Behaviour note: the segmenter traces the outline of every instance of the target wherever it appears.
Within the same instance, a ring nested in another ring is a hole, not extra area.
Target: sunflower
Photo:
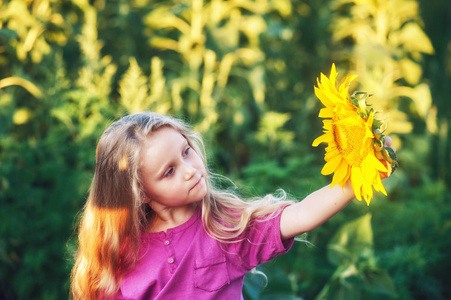
[[[317,81],[318,87],[315,87],[315,94],[326,107],[320,110],[319,117],[324,119],[324,134],[314,140],[313,146],[317,146],[321,143],[327,143],[325,158],[326,163],[321,172],[324,176],[334,173],[331,186],[339,184],[342,188],[350,178],[352,187],[358,200],[364,199],[368,206],[373,196],[373,189],[387,195],[381,180],[380,172],[387,172],[389,175],[396,166],[396,158],[390,156],[394,153],[388,153],[389,149],[383,146],[383,136],[379,128],[382,123],[374,118],[374,111],[366,104],[367,93],[359,92],[349,95],[348,91],[351,81],[358,76],[348,76],[337,90],[336,85],[337,71],[333,63],[329,79],[323,73]]]

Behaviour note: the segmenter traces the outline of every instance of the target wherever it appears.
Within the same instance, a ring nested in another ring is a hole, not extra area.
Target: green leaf
[[[365,289],[371,292],[379,293],[388,295],[394,297],[398,296],[397,295],[394,285],[390,277],[386,271],[382,269],[377,268],[373,268],[365,271],[364,281],[364,285]]]
[[[1,28],[0,31],[0,40],[11,40],[17,38],[18,36],[17,32],[14,30],[13,30],[6,28]]]
[[[360,256],[372,256],[373,234],[371,227],[371,214],[369,213],[355,220],[349,222],[342,226],[329,243],[328,248],[328,258],[331,263],[337,266],[350,262],[357,261]]]
[[[358,275],[358,271],[354,265],[348,266],[342,266],[337,269],[330,280],[324,287],[315,299],[319,300],[328,299],[352,300],[354,299],[358,300],[362,299],[361,281]]]

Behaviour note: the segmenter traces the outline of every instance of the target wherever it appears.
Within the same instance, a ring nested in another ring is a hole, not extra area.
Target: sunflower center
[[[372,140],[368,139],[363,142],[366,132],[366,128],[363,124],[359,122],[354,125],[350,125],[336,124],[343,117],[337,115],[332,118],[332,127],[335,139],[335,142],[339,151],[348,164],[352,166],[360,166],[364,158],[369,154],[371,141]]]

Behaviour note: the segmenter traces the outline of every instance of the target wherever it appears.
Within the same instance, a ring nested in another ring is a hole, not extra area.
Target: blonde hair
[[[207,166],[205,149],[201,137],[180,120],[150,112],[145,112],[126,116],[115,122],[103,133],[97,147],[95,171],[88,198],[80,218],[78,230],[78,249],[71,275],[71,294],[74,299],[97,299],[102,296],[112,298],[119,288],[121,279],[124,273],[133,269],[137,259],[140,233],[148,228],[152,213],[146,201],[140,178],[139,161],[141,146],[150,133],[162,127],[170,127],[181,133]],[[293,202],[287,200],[284,191],[280,197],[270,195],[254,201],[244,201],[233,193],[214,188],[211,174],[207,178],[207,193],[202,202],[202,220],[204,228],[209,235],[221,242],[235,242],[255,220],[266,216],[273,217],[279,208]]]

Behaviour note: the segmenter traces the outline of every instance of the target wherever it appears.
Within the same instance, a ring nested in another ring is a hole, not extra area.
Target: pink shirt
[[[155,233],[143,233],[140,253],[136,268],[123,279],[117,299],[166,299],[243,299],[242,294],[244,275],[250,270],[258,265],[268,261],[280,254],[285,253],[291,248],[294,239],[282,241],[280,234],[280,214],[282,209],[276,212],[276,217],[263,222],[255,222],[249,233],[248,238],[241,242],[229,244],[222,244],[207,235],[202,225],[200,208],[198,208],[192,217],[184,224],[167,230],[167,235],[163,232]]]

